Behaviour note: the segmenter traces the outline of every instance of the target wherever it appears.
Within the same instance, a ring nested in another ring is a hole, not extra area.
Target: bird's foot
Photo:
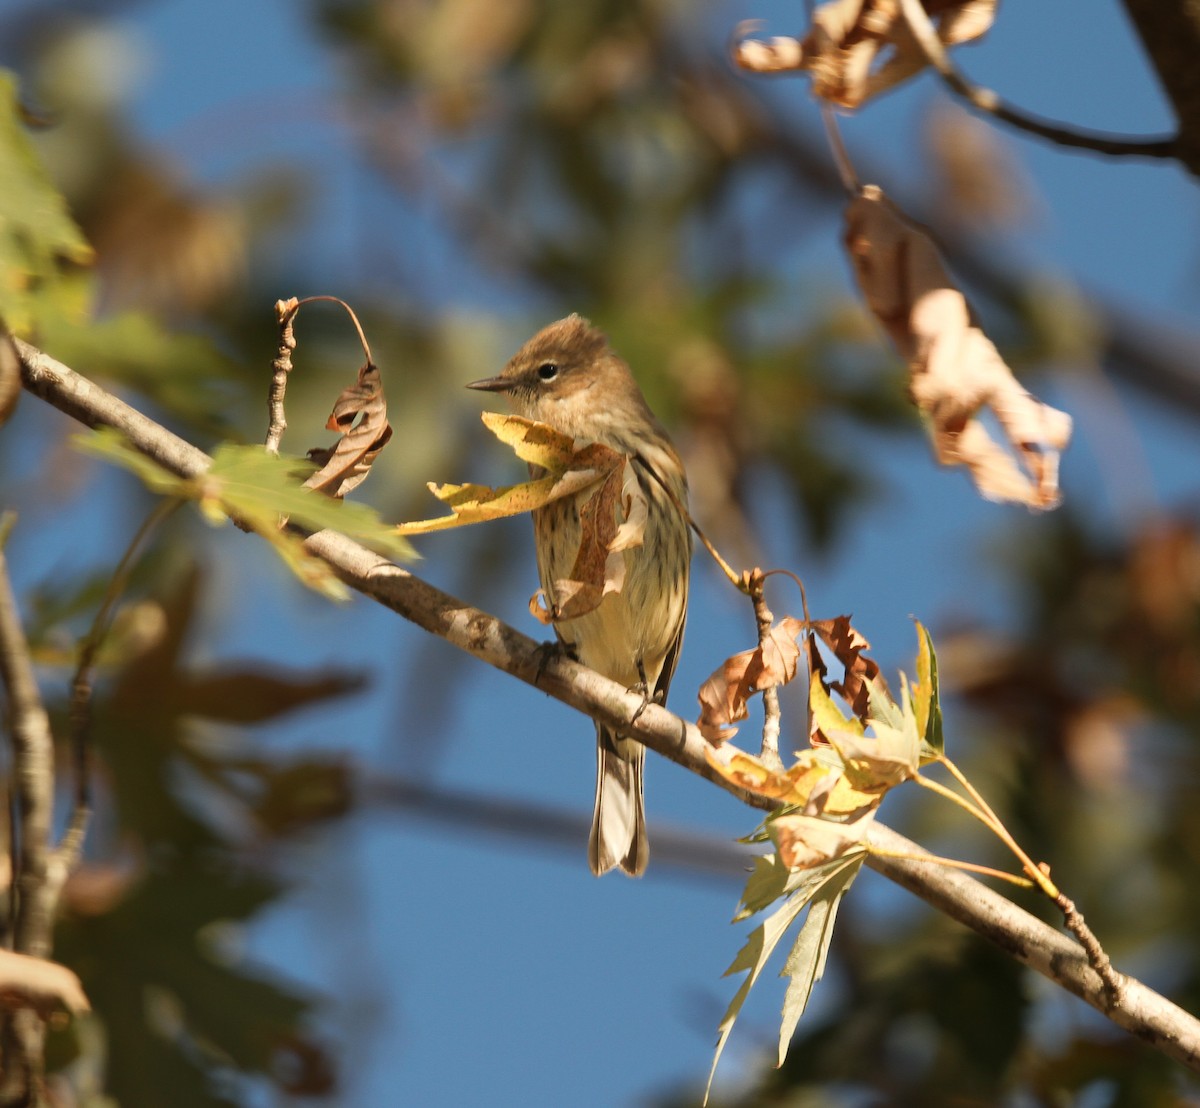
[[[661,689],[651,693],[646,676],[644,666],[641,659],[637,660],[637,665],[639,680],[629,691],[641,694],[642,702],[632,715],[630,722],[631,726],[636,723],[647,707],[653,704],[661,705],[665,703],[665,696]]]
[[[567,658],[575,662],[579,662],[579,656],[574,645],[558,640],[552,640],[541,643],[537,651],[537,664],[534,679],[534,685],[539,684],[549,664],[560,658]]]

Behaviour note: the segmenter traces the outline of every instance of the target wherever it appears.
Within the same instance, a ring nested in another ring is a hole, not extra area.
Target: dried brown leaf
[[[554,581],[553,588],[556,606],[552,614],[536,604],[542,589],[531,599],[531,610],[541,622],[563,622],[595,610],[609,593],[619,592],[624,584],[626,566],[623,551],[642,543],[649,505],[626,458],[621,458],[619,465],[606,476],[595,491],[579,507],[580,543],[576,558],[568,577]]]
[[[796,638],[804,629],[803,621],[786,617],[771,627],[763,643],[751,650],[744,651],[726,659],[701,686],[698,695],[702,710],[696,725],[710,742],[717,743],[731,738],[738,729],[728,726],[747,717],[747,701],[754,693],[789,682],[795,677],[800,648]]]
[[[871,644],[850,623],[850,617],[846,615],[831,619],[812,621],[810,625],[812,631],[826,646],[845,669],[842,681],[827,682],[829,686],[841,696],[851,708],[857,718],[865,723],[868,715],[869,703],[868,681],[883,685],[878,663],[864,654]],[[817,657],[815,649],[812,654]]]
[[[392,429],[386,417],[386,402],[378,368],[369,362],[360,367],[356,384],[346,388],[338,397],[326,425],[327,429],[341,432],[341,437],[332,447],[311,449],[307,456],[321,467],[304,484],[338,498],[345,496],[365,480],[374,461],[392,436]]]
[[[990,340],[977,325],[968,303],[946,272],[934,243],[923,230],[906,219],[878,186],[866,186],[847,208],[846,245],[866,301],[910,366],[910,395],[929,423],[935,455],[941,464],[966,466],[981,494],[990,499],[1022,503],[1039,510],[1054,507],[1061,500],[1057,481],[1059,455],[1071,439],[1071,417],[1037,400],[1018,383]],[[1005,447],[994,441],[977,417],[983,407],[991,407],[1022,467]]]
[[[928,63],[924,53],[912,35],[897,0],[831,0],[817,8],[808,34],[802,39],[779,37],[766,40],[745,39],[746,25],[738,29],[733,58],[741,67],[758,72],[808,70],[812,76],[814,94],[843,107],[854,108],[921,71]],[[979,38],[989,29],[995,14],[996,0],[923,0],[924,7],[934,22],[938,38],[947,47]]]

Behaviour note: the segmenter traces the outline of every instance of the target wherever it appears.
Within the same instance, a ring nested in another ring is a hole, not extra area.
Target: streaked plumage
[[[555,625],[557,635],[585,665],[631,688],[645,681],[648,696],[665,700],[682,640],[686,615],[691,544],[688,522],[671,497],[686,506],[687,486],[682,464],[667,435],[647,405],[626,363],[609,346],[605,335],[575,314],[540,331],[517,352],[500,376],[473,383],[471,387],[506,393],[515,413],[542,422],[576,439],[576,446],[597,441],[627,455],[649,508],[642,545],[625,550],[626,574],[621,592],[608,594],[597,609]],[[616,866],[635,876],[644,872],[648,856],[643,797],[644,747],[597,724],[598,774],[588,861],[597,876]],[[591,492],[554,502],[533,514],[540,581],[550,604],[554,604],[553,581],[569,577],[580,542],[579,506]]]

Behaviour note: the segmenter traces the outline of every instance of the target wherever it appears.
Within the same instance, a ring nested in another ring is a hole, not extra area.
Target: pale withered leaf
[[[847,108],[854,108],[921,71],[928,64],[924,52],[910,32],[898,0],[832,0],[817,7],[809,33],[802,40],[784,36],[760,41],[743,37],[750,29],[741,27],[733,52],[736,63],[756,72],[809,71],[815,95]],[[947,47],[980,38],[991,26],[997,0],[922,0],[940,41]]]
[[[720,1023],[718,1037],[703,1103],[707,1103],[717,1065],[741,1008],[769,959],[784,936],[806,907],[813,906],[783,972],[807,981],[804,1001],[823,971],[837,904],[857,872],[865,855],[860,853],[846,856],[811,871],[805,871],[794,892],[790,892],[779,908],[754,929],[724,975],[747,971],[747,976],[733,998]],[[789,987],[790,1006],[785,1000],[784,1018],[786,1023],[794,1012],[796,1020],[803,1009]],[[805,960],[796,951],[806,949],[811,943],[816,955]],[[813,910],[818,910],[815,931],[807,933]],[[818,909],[819,904],[831,905],[824,908]],[[785,885],[785,895],[790,886]]]
[[[843,855],[812,898],[808,914],[782,970],[782,975],[790,979],[783,1006],[778,1049],[778,1065],[783,1066],[793,1033],[806,1007],[814,986],[823,976],[840,902],[859,871],[865,858],[865,850]]]
[[[847,208],[845,241],[864,298],[910,366],[910,394],[928,423],[936,458],[944,465],[965,465],[980,493],[990,499],[1021,503],[1038,510],[1059,504],[1058,459],[1071,438],[1072,422],[1068,415],[1037,400],[1018,383],[996,349],[976,323],[968,303],[946,272],[934,243],[924,231],[906,219],[878,186],[865,186]],[[1012,450],[994,441],[977,417],[983,407],[991,407]]]

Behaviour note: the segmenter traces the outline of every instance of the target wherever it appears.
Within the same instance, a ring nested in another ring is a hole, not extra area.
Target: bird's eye
[[[553,363],[544,363],[538,367],[537,372],[540,379],[544,381],[549,381],[555,378],[559,372],[559,367]]]

